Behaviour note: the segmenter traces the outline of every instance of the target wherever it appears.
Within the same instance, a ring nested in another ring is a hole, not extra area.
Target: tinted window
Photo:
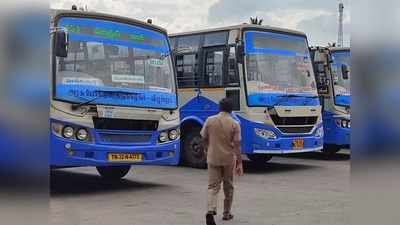
[[[200,35],[196,35],[194,36],[187,36],[179,37],[178,40],[178,49],[187,49],[187,51],[197,51],[199,47],[200,43]]]
[[[253,38],[252,43],[254,48],[268,49],[285,50],[293,51],[294,52],[303,54],[308,51],[307,46],[305,43],[305,38],[303,37],[298,37],[293,35],[291,36],[281,34],[267,33],[258,32],[254,32],[253,34],[252,32]]]
[[[240,90],[226,90],[226,97],[232,99],[233,101],[233,110],[235,111],[239,111],[240,109]]]
[[[216,33],[210,33],[205,35],[204,40],[204,46],[212,46],[221,45],[225,45],[227,41],[227,38],[228,32],[218,32]]]

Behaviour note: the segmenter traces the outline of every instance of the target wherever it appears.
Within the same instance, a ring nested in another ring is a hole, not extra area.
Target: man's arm
[[[236,156],[237,162],[237,164],[242,164],[241,151],[241,132],[240,125],[238,124],[236,124],[234,128],[233,142],[234,150]]]
[[[235,123],[233,141],[235,156],[236,154],[236,166],[235,171],[238,176],[242,176],[244,172],[243,171],[243,167],[241,155],[241,134],[240,125]]]

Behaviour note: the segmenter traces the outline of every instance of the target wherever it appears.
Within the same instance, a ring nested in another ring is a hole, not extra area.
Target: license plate
[[[115,116],[115,111],[114,107],[105,106],[99,105],[97,105],[97,109],[98,115],[100,118],[114,118]]]
[[[143,156],[142,154],[134,153],[109,153],[108,156],[108,161],[123,161],[134,162],[143,161]]]
[[[296,150],[300,149],[303,149],[304,147],[304,140],[302,139],[295,139],[294,141],[293,139],[292,147],[293,145],[293,149],[298,149]]]

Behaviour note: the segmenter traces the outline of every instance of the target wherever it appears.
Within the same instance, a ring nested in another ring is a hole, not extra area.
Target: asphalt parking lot
[[[52,171],[51,182],[51,200],[50,204],[51,218],[51,224],[58,225],[194,225],[206,224],[204,218],[206,202],[207,174],[206,170],[177,167],[136,166],[121,183],[109,183],[101,179],[94,168],[83,168],[65,169]],[[235,217],[233,221],[226,222],[221,220],[220,213],[216,218],[218,224],[224,224],[237,225],[241,224],[260,225],[339,225],[348,224],[347,213],[350,207],[349,190],[350,167],[348,151],[344,151],[331,158],[326,157],[320,153],[312,153],[298,156],[282,157],[274,157],[269,163],[262,167],[256,166],[249,161],[245,161],[245,176],[237,178],[233,213]],[[222,208],[222,194],[218,205]]]

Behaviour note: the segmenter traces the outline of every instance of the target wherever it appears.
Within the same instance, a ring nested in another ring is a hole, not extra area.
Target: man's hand
[[[235,172],[237,176],[243,176],[244,172],[243,169],[243,165],[241,159],[240,161],[238,160],[236,164]]]

